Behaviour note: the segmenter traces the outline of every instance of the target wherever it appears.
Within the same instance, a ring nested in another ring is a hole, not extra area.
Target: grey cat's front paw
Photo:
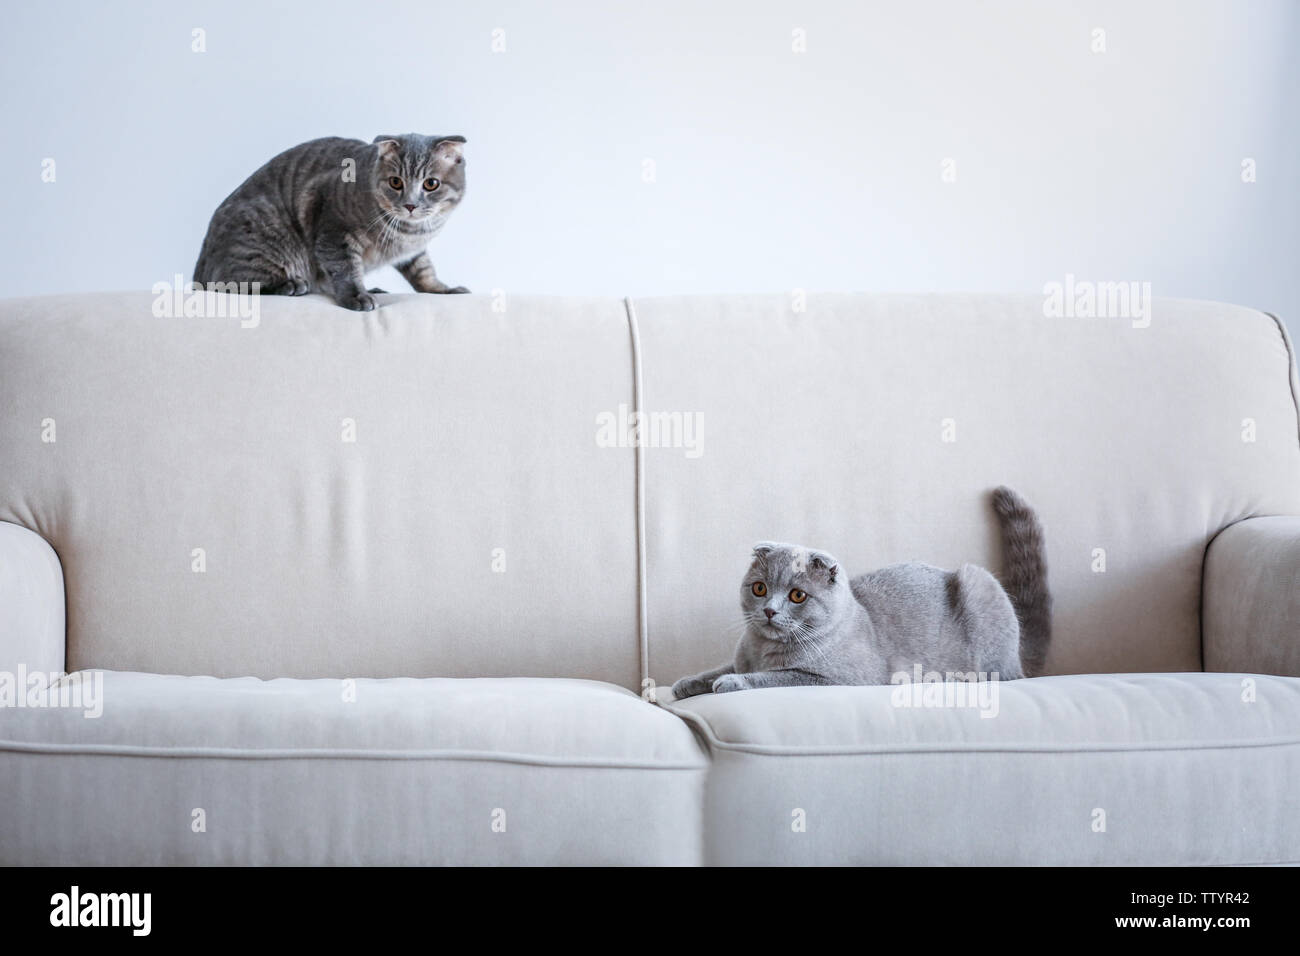
[[[457,286],[447,289],[445,294],[468,294],[471,290],[463,286]]]
[[[726,674],[718,678],[713,682],[712,689],[713,693],[724,693],[742,690],[751,689],[747,678],[740,674]]]
[[[387,290],[381,288],[375,287],[376,288],[371,288],[367,291],[372,294],[389,294]]]
[[[376,300],[369,292],[359,292],[355,296],[347,297],[341,297],[338,301],[340,305],[351,310],[358,311],[373,311],[377,306]]]
[[[710,688],[707,683],[695,677],[685,677],[674,683],[671,688],[672,695],[675,700],[679,700],[708,693]]]

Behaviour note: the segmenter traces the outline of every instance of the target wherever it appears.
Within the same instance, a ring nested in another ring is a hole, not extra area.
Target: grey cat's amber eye
[[[800,589],[796,588],[789,591],[789,599],[794,603],[799,604],[804,602],[807,596],[806,592]]]
[[[767,594],[766,584],[760,581],[756,581],[751,586],[751,591],[755,596],[762,597]]]
[[[401,191],[404,185],[403,180],[399,177],[394,176],[387,181],[391,188],[397,191]]]
[[[424,190],[430,192],[435,191],[440,187],[441,183],[439,179],[435,178],[430,178],[425,180],[423,186]]]

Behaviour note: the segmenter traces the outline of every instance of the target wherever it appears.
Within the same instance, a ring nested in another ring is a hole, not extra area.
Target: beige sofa
[[[386,295],[375,313],[350,314],[321,296],[248,301],[161,292],[34,298],[0,302],[0,864],[294,863],[1044,863],[1271,863],[1300,861],[1300,441],[1295,363],[1282,325],[1266,314],[1223,304],[1155,299],[1147,319],[1052,317],[1039,297],[772,295],[646,299]],[[986,492],[1004,482],[1024,493],[1045,522],[1057,628],[1046,677],[999,685],[995,708],[903,701],[896,687],[771,689],[671,701],[672,680],[726,659],[737,636],[736,588],[754,540],[794,540],[832,550],[852,573],[899,560],[1000,565]]]

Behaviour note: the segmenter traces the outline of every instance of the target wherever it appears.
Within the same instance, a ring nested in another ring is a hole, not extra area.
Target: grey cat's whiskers
[[[816,654],[820,663],[829,664],[830,662],[825,649],[817,644],[815,640],[816,634],[815,630],[796,621],[791,631],[791,636],[795,643],[804,649]]]

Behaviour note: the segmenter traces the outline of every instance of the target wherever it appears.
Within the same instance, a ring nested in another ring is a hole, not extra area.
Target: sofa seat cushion
[[[706,758],[690,729],[678,719],[612,683],[562,679],[360,679],[356,681],[189,677],[103,671],[102,715],[93,718],[74,708],[0,708],[0,806],[5,806],[6,826],[0,829],[0,863],[125,864],[226,863],[693,863],[700,857],[699,810]]]
[[[1049,677],[1001,683],[981,700],[977,695],[918,696],[914,687],[807,687],[754,690],[690,698],[667,706],[700,730],[714,757],[706,803],[706,860],[716,863],[999,864],[1187,864],[1300,862],[1300,679],[1232,674],[1183,673]]]

